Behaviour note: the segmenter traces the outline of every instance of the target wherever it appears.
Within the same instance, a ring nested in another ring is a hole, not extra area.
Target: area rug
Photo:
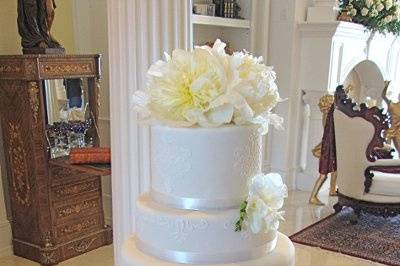
[[[400,266],[400,216],[389,218],[378,217],[366,214],[362,214],[357,225],[350,224],[349,219],[353,210],[346,208],[339,213],[332,215],[306,228],[290,237],[292,241],[297,243],[320,248],[369,260],[389,265]]]

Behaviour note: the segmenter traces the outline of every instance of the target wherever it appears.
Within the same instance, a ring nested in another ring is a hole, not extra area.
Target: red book
[[[70,159],[70,163],[73,164],[107,164],[111,163],[111,152],[110,148],[104,148],[95,147],[91,148],[75,148],[71,149],[69,157]]]

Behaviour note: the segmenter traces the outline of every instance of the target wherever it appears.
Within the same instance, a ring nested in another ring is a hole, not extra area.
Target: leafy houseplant
[[[341,12],[346,12],[349,17],[351,17],[352,21],[363,25],[369,30],[374,32],[378,32],[384,34],[391,33],[395,35],[400,35],[400,0],[339,0],[339,8]]]

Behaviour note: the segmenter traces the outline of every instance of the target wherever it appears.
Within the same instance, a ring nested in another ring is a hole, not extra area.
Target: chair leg
[[[357,208],[353,208],[353,212],[350,218],[350,223],[354,225],[358,223],[358,221],[361,215],[361,209]]]

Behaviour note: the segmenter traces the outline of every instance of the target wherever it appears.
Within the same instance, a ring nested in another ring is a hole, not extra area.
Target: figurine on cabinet
[[[54,39],[50,33],[51,27],[52,27],[55,14],[55,0],[18,0],[18,16],[17,20],[19,33],[21,37],[21,44],[23,48],[23,53],[28,54],[32,53],[36,54],[41,53],[65,53],[65,49]]]

